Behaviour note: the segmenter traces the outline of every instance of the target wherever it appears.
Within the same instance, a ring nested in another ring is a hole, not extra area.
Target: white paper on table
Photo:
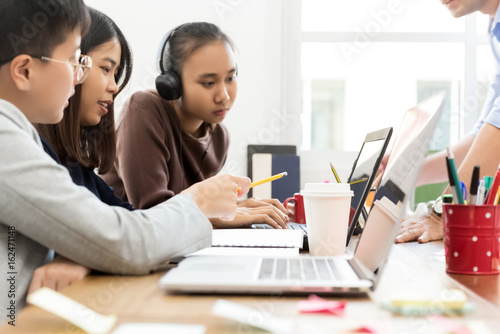
[[[212,231],[212,246],[221,247],[265,247],[276,248],[280,247],[287,248],[303,248],[303,233],[301,230],[281,229],[220,229]]]
[[[262,311],[236,303],[235,303],[220,299],[217,300],[212,309],[213,314],[262,329],[275,333],[290,333],[293,328],[293,321],[291,317],[278,317],[266,312]]]
[[[135,334],[139,333],[156,334],[174,333],[177,334],[204,334],[206,330],[205,326],[201,325],[168,324],[160,323],[127,323],[119,326],[112,334]]]
[[[93,333],[97,334],[104,333],[108,333],[114,325],[117,319],[115,315],[106,316],[102,315],[83,305],[57,292],[46,287],[43,287],[27,296],[27,301],[70,322],[88,333]]]

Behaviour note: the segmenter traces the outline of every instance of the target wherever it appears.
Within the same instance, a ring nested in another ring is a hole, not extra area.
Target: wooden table
[[[262,330],[212,315],[211,309],[215,301],[221,298],[255,308],[279,316],[292,316],[299,327],[306,328],[311,323],[326,329],[335,327],[340,320],[353,323],[366,322],[384,323],[399,332],[403,330],[407,333],[430,333],[426,328],[430,323],[428,319],[423,318],[395,316],[379,307],[377,303],[388,298],[392,295],[412,290],[437,296],[446,289],[455,288],[463,289],[475,307],[475,312],[460,319],[459,321],[482,320],[495,333],[500,332],[500,275],[475,276],[469,275],[446,275],[445,270],[444,258],[438,254],[443,248],[443,242],[434,242],[426,244],[409,243],[394,246],[387,264],[375,292],[367,297],[349,299],[344,318],[327,315],[304,315],[297,312],[297,302],[306,297],[268,296],[184,296],[167,295],[158,289],[158,280],[165,272],[161,272],[141,277],[103,275],[91,276],[61,291],[66,295],[102,314],[117,314],[119,319],[118,324],[130,322],[159,322],[189,324],[204,324],[207,328],[207,333],[263,333]],[[28,306],[17,315],[16,328],[6,325],[0,328],[0,333],[82,333],[82,331],[63,320],[34,306]],[[327,332],[337,333],[333,329]],[[308,333],[307,329],[299,332]]]

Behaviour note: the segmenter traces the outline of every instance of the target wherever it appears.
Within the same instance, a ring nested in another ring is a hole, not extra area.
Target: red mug
[[[304,224],[306,223],[304,207],[304,202],[303,197],[300,193],[296,193],[295,192],[294,197],[290,197],[285,200],[283,204],[285,208],[286,208],[289,201],[293,201],[295,209],[294,214],[294,221],[297,223]]]

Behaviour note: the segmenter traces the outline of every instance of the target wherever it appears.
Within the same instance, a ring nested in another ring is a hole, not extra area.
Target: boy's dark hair
[[[67,36],[76,29],[80,29],[83,37],[91,24],[87,8],[82,0],[0,0],[0,65],[4,64],[21,54],[51,57],[55,48],[66,40]]]
[[[48,140],[60,158],[62,164],[77,163],[82,166],[93,169],[98,168],[99,173],[105,173],[110,169],[114,161],[116,153],[116,142],[114,116],[114,103],[108,107],[108,111],[96,126],[82,126],[80,120],[82,93],[82,85],[76,85],[75,94],[70,98],[68,107],[64,108],[64,115],[62,121],[57,124],[37,124],[36,127],[41,136]],[[88,34],[82,39],[81,46],[82,54],[87,54],[105,43],[116,39],[121,47],[120,65],[115,76],[115,80],[119,87],[117,94],[124,88],[130,79],[132,70],[132,55],[130,47],[124,35],[117,25],[107,16],[101,12],[92,8],[88,8],[90,13],[91,23]],[[92,68],[91,71],[100,70]]]

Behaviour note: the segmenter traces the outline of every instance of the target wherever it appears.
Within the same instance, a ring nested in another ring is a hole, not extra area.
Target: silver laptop
[[[161,288],[170,293],[275,294],[306,294],[315,293],[324,295],[335,294],[363,294],[375,288],[380,277],[395,236],[401,224],[394,224],[389,236],[376,246],[380,257],[376,260],[379,264],[374,272],[368,269],[357,256],[357,250],[361,248],[365,240],[370,240],[369,229],[362,234],[353,256],[316,257],[312,256],[276,257],[190,257],[182,261],[177,268],[172,269],[161,278],[159,283]],[[396,163],[384,175],[380,190],[390,193],[390,188],[398,187],[400,192],[409,189],[413,190],[416,178],[424,159],[425,154],[416,154],[415,150],[426,152],[435,129],[443,107],[444,94],[438,94],[418,105],[430,109],[432,116],[408,145],[401,150]],[[407,192],[404,200],[408,202]]]

